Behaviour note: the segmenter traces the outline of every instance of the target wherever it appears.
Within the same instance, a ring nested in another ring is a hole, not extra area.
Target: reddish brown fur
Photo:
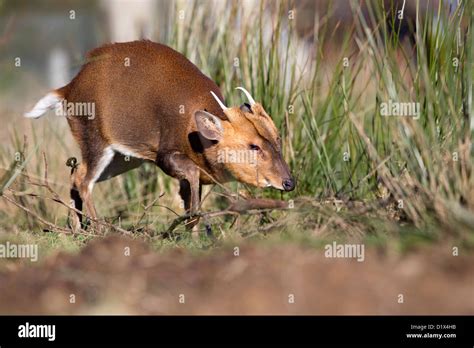
[[[156,161],[159,149],[172,149],[185,153],[192,153],[189,142],[184,141],[189,131],[189,117],[195,110],[206,110],[222,118],[223,114],[209,92],[212,91],[222,98],[220,91],[214,82],[204,75],[188,60],[182,55],[166,46],[148,41],[136,41],[106,45],[91,51],[87,56],[88,62],[70,84],[58,90],[59,94],[69,102],[95,102],[97,116],[94,120],[78,117],[68,118],[73,135],[80,145],[83,155],[92,152],[92,156],[97,155],[87,142],[91,128],[99,133],[105,144],[117,143],[131,147],[146,160]],[[179,110],[182,105],[186,113],[180,117]],[[167,136],[171,129],[176,132],[173,137]],[[131,66],[125,66],[125,59],[129,59]],[[140,134],[140,142],[137,144],[137,134]]]

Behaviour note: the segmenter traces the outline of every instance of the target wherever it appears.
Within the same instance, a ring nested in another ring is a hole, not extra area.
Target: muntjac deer
[[[295,183],[282,156],[280,136],[272,120],[261,105],[244,88],[238,87],[246,96],[249,102],[239,107],[226,107],[218,86],[181,54],[166,46],[148,41],[109,44],[93,50],[87,55],[88,61],[74,79],[67,85],[51,92],[41,99],[25,117],[38,118],[49,109],[56,108],[56,112],[66,117],[73,135],[81,150],[82,162],[71,172],[71,198],[75,208],[81,211],[84,202],[87,215],[96,220],[97,216],[91,196],[94,184],[138,167],[145,161],[153,162],[167,174],[179,180],[181,197],[189,214],[196,212],[200,203],[201,185],[234,180],[260,187],[273,187],[280,190],[290,191],[294,189]],[[74,217],[73,228],[81,225],[82,213]]]

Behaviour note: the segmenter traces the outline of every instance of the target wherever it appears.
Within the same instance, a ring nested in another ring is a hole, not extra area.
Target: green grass
[[[255,216],[211,220],[215,237],[203,235],[196,241],[181,226],[171,239],[161,240],[155,233],[164,230],[175,216],[169,209],[181,214],[176,183],[152,166],[147,166],[97,186],[94,194],[99,212],[110,221],[152,241],[155,248],[178,247],[193,249],[205,249],[225,243],[246,239],[294,241],[317,246],[323,241],[336,238],[362,240],[374,245],[387,245],[395,241],[404,250],[412,245],[453,240],[471,248],[474,244],[474,185],[472,137],[473,127],[472,83],[474,71],[473,3],[465,2],[464,7],[450,14],[442,7],[424,15],[415,24],[415,46],[408,44],[397,31],[390,33],[383,24],[396,20],[374,1],[369,7],[368,18],[356,14],[355,26],[346,31],[335,48],[333,29],[327,23],[315,29],[311,55],[302,69],[297,67],[294,59],[301,50],[301,43],[297,40],[294,21],[288,19],[288,2],[275,2],[276,9],[272,15],[264,11],[265,0],[253,13],[253,20],[236,30],[241,9],[238,2],[219,17],[209,20],[206,2],[194,2],[184,20],[175,22],[167,43],[188,57],[220,86],[229,106],[243,103],[242,95],[234,90],[237,85],[246,87],[273,118],[283,135],[284,155],[298,179],[297,190],[285,195],[269,190],[262,191],[237,184],[227,185],[233,191],[244,189],[252,195],[295,200],[298,204],[288,211]],[[62,140],[60,125],[45,121],[40,131],[31,132],[28,150],[22,150],[21,131],[12,129],[12,142],[1,146],[0,161],[3,167],[11,167],[15,152],[30,153],[41,138],[42,144],[26,167],[27,172],[41,178],[44,171],[40,150],[47,154],[50,176],[67,178],[64,160],[72,154],[78,154],[77,149]],[[67,210],[50,201],[36,197],[22,197],[21,202],[48,220],[65,226]],[[0,226],[14,225],[40,235],[44,226],[10,205],[0,216]],[[379,104],[388,100],[420,103],[419,120],[406,117],[382,117]],[[223,190],[215,186],[204,205],[203,210],[215,210],[223,206],[217,193]],[[31,186],[20,175],[12,187],[19,191],[45,192]],[[341,210],[320,202],[334,197],[343,201]],[[63,197],[67,197],[67,179],[55,187]],[[371,210],[361,214],[348,202],[357,202]],[[145,211],[144,207],[159,196],[157,204]],[[376,205],[383,199],[391,202],[389,208]],[[453,59],[459,59],[458,68],[453,65]],[[153,231],[139,231],[146,225]],[[344,66],[344,58],[348,58],[349,66]],[[457,45],[459,32],[461,45]]]

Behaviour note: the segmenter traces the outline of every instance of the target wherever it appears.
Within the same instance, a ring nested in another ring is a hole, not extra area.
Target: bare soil
[[[451,256],[451,247],[431,246],[402,255],[366,249],[364,262],[358,262],[354,259],[332,259],[324,257],[324,250],[291,245],[240,245],[240,256],[234,256],[233,248],[222,248],[198,255],[182,250],[174,250],[161,253],[152,250],[143,242],[115,236],[92,241],[77,254],[58,253],[35,265],[13,264],[0,270],[0,314],[7,314],[474,314],[474,255]],[[399,303],[399,294],[403,295],[403,303]],[[289,303],[292,294],[295,303]],[[124,255],[129,247],[130,256]]]

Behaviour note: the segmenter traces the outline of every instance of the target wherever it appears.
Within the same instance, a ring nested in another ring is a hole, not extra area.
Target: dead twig
[[[32,181],[28,174],[24,174],[24,175],[30,184],[36,186],[44,188],[51,194],[52,200],[64,206],[68,209],[73,212],[79,213],[88,218],[92,221],[98,224],[109,228],[126,235],[132,235],[131,232],[123,229],[107,222],[92,218],[86,215],[81,211],[72,206],[61,199],[60,195],[56,193],[49,183],[48,178],[48,165],[44,151],[43,154],[43,158],[45,170],[43,181],[41,182]],[[17,202],[13,199],[4,195],[2,195],[5,199],[21,209],[31,216],[32,216],[42,223],[52,228],[61,232],[71,234],[72,231],[60,227],[46,220],[35,213],[32,210]],[[19,197],[26,195],[41,198],[45,198],[37,194],[23,192],[18,194]],[[94,235],[93,234],[85,232],[82,228],[78,233],[90,235]],[[18,193],[8,187],[8,191],[15,195]]]
[[[226,210],[210,212],[198,212],[185,214],[174,219],[168,229],[161,234],[166,235],[170,235],[176,227],[187,220],[190,220],[196,218],[202,218],[206,219],[211,218],[228,215],[233,215],[237,217],[241,215],[253,215],[265,213],[275,210],[286,209],[288,208],[288,202],[269,199],[247,199],[232,202]]]
[[[67,234],[72,234],[72,233],[69,229],[65,229],[58,226],[46,220],[28,208],[15,201],[15,200],[10,197],[3,194],[2,197],[11,203],[24,211],[28,214],[32,216],[43,224],[54,230]]]
[[[147,205],[143,205],[142,203],[143,211],[143,212],[136,223],[136,224],[140,224],[143,219],[146,215],[149,209],[155,205],[155,204],[158,200],[159,199],[164,196],[164,193],[162,193],[149,204]]]

